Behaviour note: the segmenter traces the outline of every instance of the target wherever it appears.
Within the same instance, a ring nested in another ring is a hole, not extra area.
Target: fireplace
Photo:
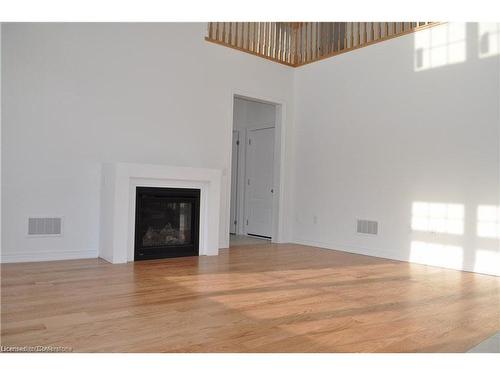
[[[134,260],[140,260],[190,256],[197,256],[199,252],[200,189],[147,187],[136,187],[135,241]]]

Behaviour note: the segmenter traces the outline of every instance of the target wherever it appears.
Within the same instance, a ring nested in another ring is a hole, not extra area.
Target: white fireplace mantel
[[[220,196],[221,182],[221,171],[215,169],[180,167],[160,165],[129,163],[105,163],[102,168],[101,197],[100,247],[99,256],[112,263],[124,263],[134,260],[135,203],[135,191],[137,186],[162,187],[195,188],[201,190],[200,205],[199,255],[218,255],[219,241]]]

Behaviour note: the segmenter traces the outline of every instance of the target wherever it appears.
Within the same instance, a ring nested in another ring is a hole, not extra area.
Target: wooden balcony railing
[[[252,54],[293,67],[297,67],[339,54],[440,24],[439,22],[209,22],[208,27],[208,34],[205,40]]]

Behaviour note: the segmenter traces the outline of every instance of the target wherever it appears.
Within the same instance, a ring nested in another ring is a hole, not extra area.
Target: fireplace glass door
[[[135,256],[135,260],[188,256],[198,255],[198,235],[200,190],[194,189],[137,187],[136,198]]]

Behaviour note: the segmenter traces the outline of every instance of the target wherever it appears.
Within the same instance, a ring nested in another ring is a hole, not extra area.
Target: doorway
[[[258,243],[258,239],[268,242],[273,238],[275,186],[276,136],[275,132],[277,113],[277,105],[271,103],[240,97],[234,97],[233,110],[233,123],[231,167],[230,229],[230,244],[253,244]]]

